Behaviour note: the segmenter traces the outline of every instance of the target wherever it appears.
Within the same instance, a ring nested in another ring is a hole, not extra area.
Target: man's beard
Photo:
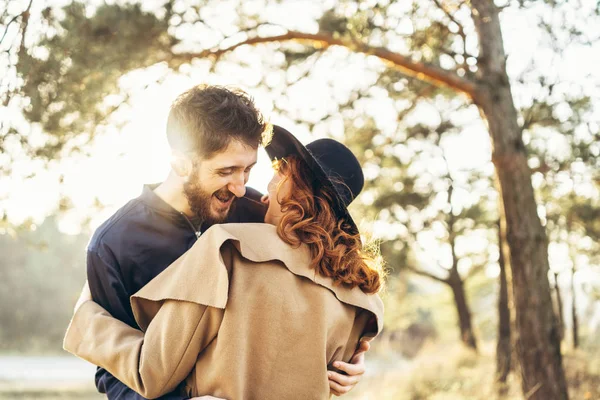
[[[197,170],[196,171],[195,167],[187,182],[184,183],[184,192],[191,210],[202,222],[203,225],[211,225],[225,222],[229,214],[235,205],[235,195],[229,191],[225,186],[214,193],[206,192],[199,182]],[[213,195],[223,200],[227,200],[233,197],[232,203],[227,212],[216,215],[211,211],[211,204]]]

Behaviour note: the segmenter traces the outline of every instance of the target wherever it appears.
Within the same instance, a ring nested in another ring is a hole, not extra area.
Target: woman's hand
[[[361,341],[349,363],[338,361],[333,363],[334,367],[346,373],[347,375],[332,371],[328,371],[329,385],[332,394],[339,396],[347,393],[353,389],[355,385],[359,382],[366,370],[364,354],[369,350],[370,346],[369,341]]]
[[[91,292],[88,283],[87,279],[82,289],[82,291],[75,305],[74,312],[75,313],[76,313],[83,303],[87,301],[91,301],[92,299]]]

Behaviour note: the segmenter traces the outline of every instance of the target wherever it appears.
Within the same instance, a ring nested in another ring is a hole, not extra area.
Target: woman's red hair
[[[309,247],[312,258],[311,268],[315,269],[319,275],[332,278],[335,284],[342,284],[351,288],[358,286],[365,293],[377,293],[382,285],[381,267],[375,259],[364,251],[359,233],[352,233],[350,225],[336,215],[332,207],[336,198],[331,187],[319,184],[306,164],[294,155],[279,162],[277,168],[284,177],[280,184],[289,179],[293,187],[288,195],[279,200],[283,215],[277,228],[279,236],[287,243],[293,246],[299,246],[303,243]]]

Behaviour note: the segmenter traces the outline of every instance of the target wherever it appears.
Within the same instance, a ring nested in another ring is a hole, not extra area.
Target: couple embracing
[[[172,105],[167,124],[167,138],[173,154],[170,174],[162,184],[144,187],[142,194],[122,207],[95,232],[87,248],[88,284],[84,287],[64,340],[64,349],[98,366],[95,386],[110,399],[133,399],[156,398],[176,400],[192,398],[253,399],[324,399],[350,391],[365,371],[364,356],[370,340],[382,330],[383,305],[377,294],[384,282],[380,264],[362,247],[360,235],[347,207],[363,188],[364,178],[356,157],[340,142],[323,138],[304,146],[286,129],[264,123],[251,98],[242,91],[200,84],[179,96]],[[265,196],[245,186],[262,143],[273,163],[274,174]]]

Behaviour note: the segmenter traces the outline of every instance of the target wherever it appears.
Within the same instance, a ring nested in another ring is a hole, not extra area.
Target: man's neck
[[[194,214],[191,210],[183,189],[183,181],[175,172],[171,170],[167,179],[154,189],[155,194],[176,210],[188,216],[193,216]]]

